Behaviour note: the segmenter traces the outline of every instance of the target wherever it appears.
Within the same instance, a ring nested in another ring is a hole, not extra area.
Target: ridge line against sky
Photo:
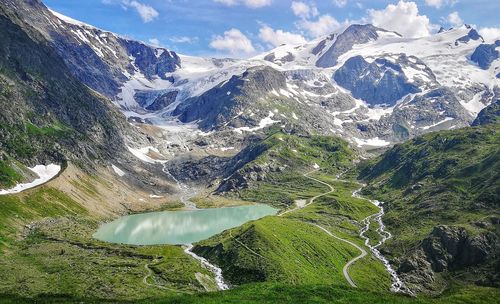
[[[478,0],[422,0],[416,1],[354,0],[294,0],[107,0],[42,0],[48,7],[60,13],[75,19],[121,35],[157,46],[163,46],[183,54],[190,55],[224,57],[250,57],[285,43],[290,44],[301,44],[319,37],[340,31],[352,23],[371,23],[382,28],[395,31],[406,37],[423,37],[434,33],[442,26],[446,28],[460,26],[465,23],[474,25],[488,42],[500,36],[500,1]]]

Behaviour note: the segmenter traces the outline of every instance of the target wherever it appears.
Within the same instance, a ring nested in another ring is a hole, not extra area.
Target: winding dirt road
[[[353,263],[367,255],[367,251],[361,247],[354,243],[348,240],[339,237],[335,235],[325,228],[317,224],[311,224],[317,227],[332,237],[336,239],[346,243],[354,247],[359,250],[361,254],[348,261],[343,268],[343,274],[346,279],[352,287],[357,287],[357,286],[352,279],[349,274],[349,268]],[[327,186],[330,190],[315,196],[310,199],[309,202],[301,207],[298,206],[294,208],[281,213],[277,216],[282,216],[288,213],[304,208],[313,203],[317,199],[324,196],[330,194],[336,190],[329,184],[318,179],[314,178],[309,175],[320,170],[319,168],[314,170],[307,173],[303,174],[303,176],[309,179],[317,182]]]

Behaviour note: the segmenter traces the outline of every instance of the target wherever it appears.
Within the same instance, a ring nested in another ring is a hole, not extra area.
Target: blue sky
[[[198,55],[248,57],[283,43],[301,43],[332,32],[341,30],[351,23],[373,23],[381,27],[397,31],[408,37],[426,36],[436,31],[440,26],[451,27],[466,23],[475,25],[486,38],[500,37],[500,1],[490,0],[423,0],[419,1],[351,0],[318,0],[314,1],[270,0],[87,0],[42,0],[48,7],[70,17],[131,38],[167,47],[183,54]]]

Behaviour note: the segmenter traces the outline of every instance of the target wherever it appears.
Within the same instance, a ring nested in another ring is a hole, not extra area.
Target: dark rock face
[[[488,69],[493,61],[500,58],[500,52],[495,49],[500,46],[500,40],[498,40],[493,44],[483,44],[479,45],[471,56],[471,60],[479,65],[483,69]]]
[[[491,104],[479,112],[477,118],[473,121],[472,126],[476,126],[496,123],[500,123],[500,100],[497,100],[497,101]]]
[[[179,91],[171,91],[164,93],[156,94],[156,92],[144,91],[140,91],[135,94],[134,97],[141,105],[145,107],[146,110],[152,111],[156,111],[161,110],[175,102]],[[153,95],[153,97],[150,96]]]
[[[326,68],[336,66],[338,57],[351,49],[353,45],[366,43],[379,37],[377,31],[387,32],[387,31],[376,27],[370,24],[365,25],[352,25],[347,28],[342,34],[338,35],[337,39],[329,49],[320,57],[316,63],[316,66]],[[324,48],[324,46],[318,46],[320,49]],[[316,52],[319,50],[315,48]]]
[[[30,26],[24,23],[14,14],[10,15],[0,7],[0,87],[9,87],[8,95],[0,93],[0,149],[17,159],[30,164],[48,161],[76,160],[83,165],[93,165],[98,162],[120,157],[122,151],[126,151],[124,137],[129,135],[134,137],[134,131],[129,127],[124,118],[109,101],[91,90],[76,79],[69,70],[67,66],[54,50],[51,43]],[[47,129],[52,130],[53,136],[45,136],[39,131],[30,136],[26,129],[27,124],[34,130]],[[23,94],[29,94],[29,99]]]
[[[180,59],[176,53],[162,48],[152,48],[142,43],[131,40],[121,40],[122,44],[129,54],[135,58],[135,65],[143,72],[146,77],[150,79],[154,76],[158,76],[164,80],[168,80],[166,74],[175,71],[180,65]]]
[[[460,42],[461,43],[467,43],[471,40],[479,40],[479,39],[484,42],[484,40],[475,29],[471,29],[468,33],[468,34],[464,36],[459,38],[455,41],[455,45],[458,46]]]
[[[330,41],[334,39],[335,38],[335,34],[332,34],[325,39],[320,42],[313,48],[312,53],[312,54],[316,55],[322,52],[326,46],[327,41]]]
[[[286,87],[286,80],[284,75],[278,71],[268,67],[257,67],[249,69],[241,75],[237,76],[233,76],[230,80],[207,91],[200,96],[188,99],[178,106],[174,111],[174,115],[179,115],[179,119],[183,122],[191,122],[196,120],[200,120],[199,126],[205,129],[211,129],[215,127],[223,125],[229,122],[229,121],[237,127],[238,119],[232,119],[242,110],[244,106],[252,103],[273,90],[279,90]],[[245,122],[247,126],[253,122]]]
[[[397,100],[410,93],[416,93],[421,91],[420,87],[417,83],[409,81],[405,75],[401,67],[403,65],[413,65],[405,55],[401,55],[396,63],[383,58],[376,59],[373,63],[369,63],[361,56],[356,56],[348,59],[344,65],[335,72],[334,79],[338,84],[345,88],[350,90],[355,98],[359,98],[364,100],[371,105],[394,105]],[[433,76],[432,71],[425,66],[425,73]]]
[[[471,235],[462,227],[441,225],[435,227],[429,236],[422,241],[421,245],[408,256],[402,260],[397,270],[402,276],[405,281],[414,284],[419,285],[425,288],[432,288],[435,281],[437,273],[461,270],[467,267],[480,265],[494,259],[498,254],[498,236],[492,232],[486,232],[476,235]]]
[[[91,26],[68,23],[59,19],[50,12],[44,4],[39,1],[15,0],[5,0],[8,9],[14,11],[21,16],[23,20],[41,32],[53,45],[59,55],[65,62],[74,76],[80,81],[108,97],[113,98],[119,93],[121,85],[127,80],[126,73],[134,74],[136,68],[148,78],[156,76],[167,80],[165,73],[174,72],[180,65],[180,59],[176,53],[165,49],[152,47],[139,42],[125,39],[114,34]]]

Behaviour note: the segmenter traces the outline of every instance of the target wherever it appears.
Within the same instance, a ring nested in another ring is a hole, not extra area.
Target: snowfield
[[[0,189],[0,195],[4,195],[13,194],[19,193],[28,189],[34,188],[47,182],[54,178],[61,170],[61,165],[50,164],[46,166],[44,165],[38,165],[29,169],[39,176],[38,178],[33,181],[29,183],[24,183],[18,184],[14,187],[10,189],[4,190]]]

